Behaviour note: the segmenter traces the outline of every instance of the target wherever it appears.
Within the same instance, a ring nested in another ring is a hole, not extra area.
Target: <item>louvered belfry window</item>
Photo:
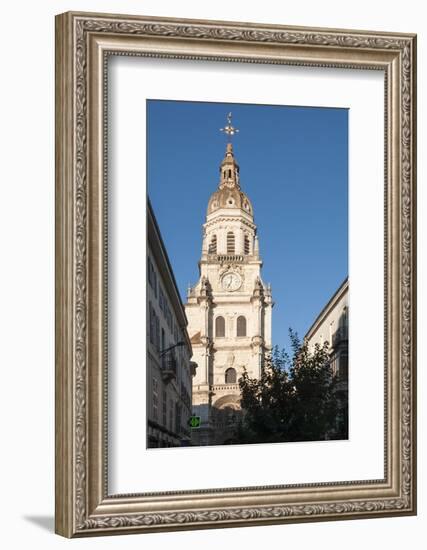
[[[208,253],[211,254],[216,254],[217,252],[217,236],[215,235],[213,235],[211,241],[209,245]]]
[[[250,244],[249,237],[246,235],[245,234],[244,241],[244,251],[245,255],[251,254],[250,253]]]
[[[227,254],[234,254],[235,252],[235,237],[233,232],[228,232],[227,235]]]

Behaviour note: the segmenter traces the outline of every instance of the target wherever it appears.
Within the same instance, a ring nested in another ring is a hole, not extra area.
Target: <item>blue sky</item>
[[[288,347],[288,328],[292,327],[302,337],[323,307],[348,274],[348,111],[344,109],[149,100],[147,104],[148,160],[148,191],[184,303],[188,284],[194,284],[198,278],[198,262],[201,253],[202,229],[209,197],[217,188],[219,177],[218,169],[225,152],[226,137],[218,130],[226,124],[226,115],[230,110],[233,114],[233,123],[240,131],[233,139],[234,154],[240,166],[241,187],[252,201],[263,263],[262,276],[264,282],[271,283],[274,302],[273,315],[273,344]]]

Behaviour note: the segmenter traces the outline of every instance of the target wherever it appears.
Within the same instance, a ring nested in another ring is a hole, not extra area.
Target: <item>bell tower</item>
[[[193,430],[192,440],[195,445],[210,445],[231,443],[241,413],[239,380],[245,368],[251,377],[259,378],[265,354],[271,350],[271,316],[273,304],[270,285],[266,285],[261,278],[262,263],[252,203],[240,187],[240,170],[234,154],[231,137],[239,131],[233,126],[230,112],[225,126],[222,130],[227,136],[225,156],[220,165],[218,189],[209,198],[203,233],[198,283],[188,289],[186,312],[188,320],[188,330],[193,350],[193,359],[198,365],[193,382],[193,414],[200,416],[202,420],[201,428]]]

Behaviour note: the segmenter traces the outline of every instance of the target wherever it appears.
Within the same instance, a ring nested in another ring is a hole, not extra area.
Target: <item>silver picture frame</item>
[[[57,534],[70,537],[275,524],[281,523],[408,515],[416,514],[416,52],[416,36],[411,34],[279,26],[273,25],[67,12],[56,17],[56,503],[55,518]],[[365,481],[254,487],[122,495],[109,495],[107,484],[107,457],[106,286],[106,174],[107,60],[110,55],[194,59],[209,63],[220,60],[236,63],[269,63],[314,67],[383,70],[385,77],[384,115],[385,211],[385,339],[386,343],[385,382],[385,479]]]

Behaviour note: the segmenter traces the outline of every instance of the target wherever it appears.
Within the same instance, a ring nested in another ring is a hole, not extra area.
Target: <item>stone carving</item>
[[[102,529],[112,527],[130,527],[164,525],[168,526],[206,522],[214,524],[218,522],[229,521],[238,521],[262,519],[274,519],[287,518],[300,519],[317,516],[326,516],[335,515],[344,517],[351,513],[361,513],[374,516],[379,512],[398,510],[402,510],[408,506],[405,499],[392,498],[385,500],[372,500],[338,503],[310,504],[283,506],[273,506],[250,507],[235,509],[228,509],[194,512],[180,512],[131,515],[127,516],[95,517],[86,520],[82,526],[83,529]]]
[[[206,277],[202,277],[201,282],[201,288],[200,292],[201,296],[207,297],[210,296],[211,292],[211,286],[209,281]]]

